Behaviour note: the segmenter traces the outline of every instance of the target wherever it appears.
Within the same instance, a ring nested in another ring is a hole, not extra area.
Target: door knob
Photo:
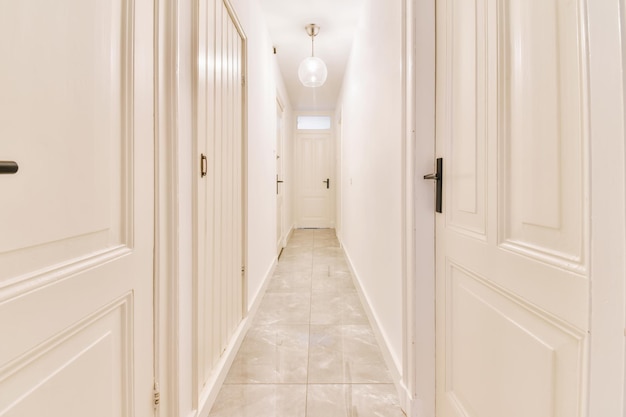
[[[17,163],[13,161],[0,161],[0,174],[15,174],[18,170],[19,168]]]
[[[326,183],[326,188],[329,189],[330,179],[328,178],[325,180],[321,182]]]
[[[423,179],[432,180],[436,180],[436,212],[442,213],[442,196],[443,174],[443,159],[439,157],[436,161],[436,172],[431,174],[424,175]]]

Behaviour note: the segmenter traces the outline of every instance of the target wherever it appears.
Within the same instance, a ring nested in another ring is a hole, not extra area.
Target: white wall
[[[290,116],[291,111],[282,81],[276,79],[279,74],[272,44],[263,15],[257,0],[232,0],[233,4],[247,37],[248,99],[248,127],[247,131],[248,149],[248,244],[247,248],[248,302],[251,306],[259,293],[276,257],[276,209],[275,186],[276,164],[275,160],[276,140],[276,93],[282,89],[282,100],[286,107],[285,120]]]
[[[343,245],[399,371],[401,367],[402,349],[402,169],[402,70],[402,4],[400,0],[365,0],[364,11],[356,35],[344,82],[342,93],[337,107],[342,109],[342,133],[341,236]]]

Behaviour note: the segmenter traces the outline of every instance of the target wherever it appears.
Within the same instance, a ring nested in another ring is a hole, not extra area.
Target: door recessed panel
[[[1,177],[0,229],[3,237],[0,241],[0,279],[19,276],[33,270],[71,262],[76,258],[128,242],[124,230],[128,230],[131,222],[127,208],[132,168],[125,163],[130,158],[130,85],[132,30],[128,12],[132,7],[132,0],[98,1],[54,1],[32,0],[11,2],[9,6],[0,6],[0,26],[4,35],[0,37],[0,53],[4,62],[0,70],[0,158],[18,161],[20,169],[15,175]]]
[[[584,264],[585,225],[584,221],[586,172],[582,159],[585,137],[583,102],[583,46],[581,40],[579,2],[559,0],[537,1],[501,0],[498,20],[500,92],[498,101],[503,174],[502,191],[502,240],[508,248],[544,258],[561,265]]]
[[[99,417],[128,416],[132,408],[132,398],[129,394],[132,371],[132,342],[129,337],[130,297],[125,297],[83,320],[78,324],[52,337],[0,368],[0,417],[15,417],[60,415],[72,417],[95,416]]]
[[[447,296],[448,314],[446,323],[447,345],[446,395],[465,415],[473,417],[524,417],[533,416],[550,417],[579,415],[582,403],[580,390],[583,373],[583,334],[567,328],[563,328],[541,312],[509,295],[478,277],[453,264],[449,264],[447,269],[448,279]]]
[[[449,31],[451,42],[449,62],[451,69],[448,82],[451,86],[452,92],[449,98],[450,114],[449,133],[448,137],[452,151],[447,159],[444,179],[447,189],[447,207],[443,209],[448,215],[450,225],[469,235],[484,239],[486,232],[486,181],[484,164],[486,159],[486,107],[484,103],[486,92],[485,26],[486,12],[483,0],[456,0],[451,2],[451,9],[452,24]]]

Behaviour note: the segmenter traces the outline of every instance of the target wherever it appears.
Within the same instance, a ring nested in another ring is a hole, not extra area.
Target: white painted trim
[[[261,288],[255,297],[252,303],[247,315],[242,321],[232,336],[227,348],[218,362],[215,366],[213,374],[200,394],[199,408],[198,417],[207,417],[212,408],[244,339],[251,326],[255,318],[264,295],[276,268],[277,264],[276,258],[265,275]]]
[[[293,225],[292,224],[289,228],[289,230],[286,234],[284,238],[283,245],[283,247],[286,247],[293,234],[294,230],[295,230]]]
[[[179,381],[181,369],[179,362],[179,314],[180,310],[179,299],[179,201],[178,96],[178,85],[177,64],[180,40],[178,36],[178,0],[160,0],[154,4],[157,9],[155,51],[156,78],[155,113],[155,236],[154,259],[154,322],[155,362],[154,366],[155,380],[159,382],[161,394],[161,404],[155,414],[165,416],[179,414]]]
[[[620,26],[624,19],[624,1],[585,1],[587,12],[589,52],[589,103],[590,149],[591,251],[590,255],[591,299],[591,329],[589,351],[589,389],[588,416],[621,417],[625,415],[624,392],[625,387],[624,374],[626,367],[624,355],[626,348],[624,328],[626,309],[626,161],[624,101],[625,87],[623,68],[626,57],[624,41],[624,28]]]
[[[407,126],[407,139],[412,132],[414,143],[413,164],[407,171],[407,177],[413,175],[406,189],[413,192],[413,239],[412,258],[408,255],[407,264],[414,267],[413,273],[408,272],[407,277],[412,283],[407,283],[406,294],[406,304],[412,316],[407,322],[407,332],[413,332],[412,338],[407,336],[405,348],[414,350],[408,357],[408,373],[406,381],[407,387],[413,395],[406,412],[409,417],[435,417],[435,281],[435,221],[433,185],[430,181],[423,180],[423,175],[433,172],[436,158],[435,149],[435,54],[436,50],[435,37],[435,0],[406,0],[413,5],[407,8],[407,29],[406,36],[409,40],[406,51],[414,54],[412,61],[408,60],[407,65],[413,74],[413,85],[408,84],[407,89],[415,95],[411,103],[413,107],[407,105],[407,112],[411,113],[409,120],[413,124]]]
[[[254,316],[256,313],[268,286],[269,282],[273,275],[277,266],[278,262],[277,255],[273,260],[273,261],[268,270],[267,270],[260,287],[256,294],[254,296],[250,304],[246,314],[248,316]]]
[[[402,58],[403,62],[402,73],[403,82],[402,93],[401,128],[404,133],[401,154],[405,157],[402,161],[402,177],[401,196],[402,224],[401,228],[402,270],[402,371],[399,391],[401,395],[402,407],[408,416],[412,416],[413,409],[412,405],[415,394],[416,369],[415,364],[416,357],[415,344],[416,331],[415,292],[415,194],[415,156],[415,73],[414,68],[415,60],[414,47],[413,6],[413,0],[403,0],[402,5]]]
[[[248,311],[248,317],[252,318],[256,317],[257,312],[265,294],[269,285],[270,281],[273,276],[276,269],[278,263],[278,259],[276,257],[273,262],[270,266],[263,280],[263,282],[259,290],[253,300]]]
[[[379,346],[383,357],[399,395],[401,405],[404,410],[410,400],[411,397],[403,382],[402,371],[398,367],[389,347],[391,345],[385,337],[375,313],[373,311],[369,300],[364,292],[350,256],[342,242],[340,240],[340,246],[344,248],[344,254],[352,276],[353,282],[358,294],[362,305],[367,315]]]

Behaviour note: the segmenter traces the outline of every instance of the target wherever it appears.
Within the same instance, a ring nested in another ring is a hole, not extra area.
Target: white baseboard
[[[283,247],[286,247],[293,234],[294,230],[295,230],[293,224],[284,238],[283,243],[282,241]]]
[[[216,365],[212,377],[207,383],[200,396],[198,417],[207,417],[214,404],[235,358],[257,312],[267,288],[277,266],[277,259],[275,258],[266,273],[261,287],[250,306],[247,316],[242,321],[236,330],[224,353]]]
[[[413,400],[410,392],[405,385],[402,378],[402,371],[397,367],[390,350],[389,345],[382,331],[365,293],[361,285],[360,281],[349,254],[342,242],[340,240],[340,246],[343,248],[347,263],[352,275],[353,281],[358,293],[360,300],[367,315],[377,341],[381,350],[382,355],[389,370],[394,384],[398,393],[400,404],[407,416],[413,417],[414,407]]]

